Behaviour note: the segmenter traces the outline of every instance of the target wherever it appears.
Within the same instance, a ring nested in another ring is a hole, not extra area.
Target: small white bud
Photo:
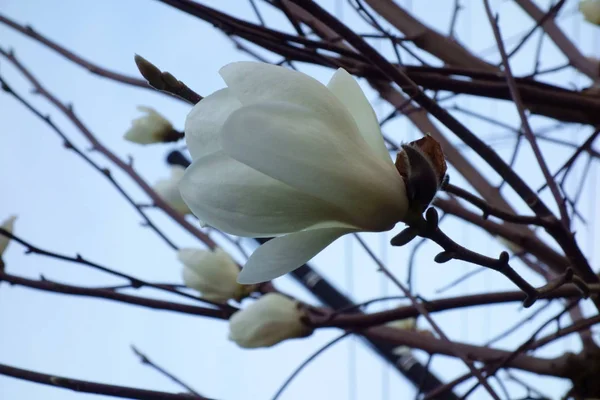
[[[156,193],[175,210],[182,214],[189,214],[191,211],[183,200],[179,190],[179,184],[185,172],[185,168],[174,164],[171,168],[171,175],[169,179],[160,180],[155,184],[153,188]]]
[[[0,226],[2,228],[10,233],[12,233],[14,228],[14,224],[17,217],[13,215],[6,219]],[[2,255],[8,246],[10,241],[10,238],[4,235],[0,234],[0,256],[3,256]]]
[[[580,12],[581,12],[586,20],[591,23],[598,25],[600,25],[600,0],[584,0],[580,2],[579,7]]]
[[[228,337],[242,348],[252,348],[269,347],[287,339],[309,336],[311,330],[301,322],[302,313],[296,302],[278,293],[267,293],[246,308],[233,314],[229,323],[230,332]]]
[[[176,140],[177,134],[174,130],[172,124],[160,114],[150,107],[138,106],[138,110],[146,113],[146,114],[132,121],[132,125],[129,130],[125,133],[124,138],[129,141],[140,144],[148,144],[166,142]]]
[[[250,286],[245,286],[237,283],[237,277],[239,272],[239,268],[229,254],[218,247],[215,251],[186,248],[178,251],[177,255],[179,260],[185,265],[182,274],[185,285],[200,292],[205,299],[217,302],[226,302],[230,299],[240,300],[248,294],[250,290]]]

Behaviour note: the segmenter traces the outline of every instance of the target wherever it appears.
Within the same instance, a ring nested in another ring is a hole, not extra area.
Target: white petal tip
[[[265,281],[263,280],[257,279],[255,278],[259,278],[253,274],[249,273],[244,273],[244,269],[242,269],[237,278],[237,283],[244,285],[250,285],[262,283]]]

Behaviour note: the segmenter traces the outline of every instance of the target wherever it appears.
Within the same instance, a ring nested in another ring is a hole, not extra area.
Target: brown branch
[[[433,204],[438,207],[446,213],[454,215],[487,231],[491,234],[500,236],[512,242],[525,249],[529,253],[533,255],[550,267],[555,274],[563,273],[569,265],[568,259],[545,244],[535,236],[513,228],[513,225],[503,224],[499,224],[490,220],[483,219],[481,215],[473,212],[465,208],[456,201],[445,199],[439,197],[435,199]]]
[[[546,336],[531,343],[527,348],[528,351],[534,350],[546,345],[554,341],[555,340],[568,335],[574,333],[584,330],[592,326],[600,323],[600,315],[598,315],[585,319],[579,320],[568,327],[561,329],[554,333]]]
[[[444,263],[454,259],[464,261],[494,270],[501,273],[528,295],[523,303],[524,307],[529,307],[535,303],[541,293],[537,290],[517,273],[509,264],[509,256],[507,252],[502,252],[498,258],[491,258],[463,247],[454,241],[443,232],[439,227],[439,219],[438,214],[435,208],[431,207],[426,211],[426,218],[419,216],[406,223],[410,226],[390,240],[393,246],[402,246],[417,235],[432,240],[445,250],[437,255],[434,260],[438,263]]]
[[[167,371],[162,367],[149,359],[146,355],[136,348],[135,346],[131,345],[132,350],[139,358],[141,363],[150,367],[171,380],[185,389],[197,398],[204,398],[201,394],[178,378],[174,375]]]
[[[546,226],[548,222],[536,216],[523,216],[505,212],[488,204],[485,200],[481,199],[467,191],[452,184],[447,184],[443,190],[447,192],[463,199],[474,205],[482,210],[483,214],[482,218],[486,219],[491,215],[499,218],[505,221],[520,224]]]
[[[453,341],[451,348],[446,342],[421,333],[408,330],[404,330],[387,327],[376,327],[370,328],[361,333],[368,337],[384,341],[397,346],[401,345],[423,350],[430,354],[441,354],[453,356],[453,350],[457,349],[469,355],[470,359],[486,363],[493,363],[503,359],[512,354],[513,352],[478,346]],[[560,377],[566,377],[567,373],[565,369],[567,357],[563,356],[552,359],[545,359],[520,354],[507,364],[507,367],[519,369],[542,375],[546,375]]]
[[[268,30],[269,36],[259,34],[267,28],[256,26],[221,13],[216,15],[201,13],[196,10],[194,15],[202,17],[224,31],[229,37],[234,30],[242,37],[286,57],[296,56],[306,61],[337,68],[343,66],[360,76],[376,74],[375,78],[381,78],[378,72],[371,67],[355,52],[349,51],[341,53],[345,57],[355,59],[327,57],[314,52],[314,48],[322,48],[329,51],[342,52],[342,47],[324,42],[317,42],[306,39],[302,44],[313,50],[308,51],[281,45],[282,40],[293,40],[293,36],[284,36],[280,31]],[[600,124],[600,101],[570,90],[557,96],[556,89],[551,86],[524,79],[517,80],[524,100],[532,112],[566,121],[590,124]],[[502,99],[510,99],[510,95],[505,84],[488,80],[499,80],[496,72],[485,73],[480,69],[474,69],[478,64],[468,64],[468,59],[459,58],[452,65],[465,67],[461,73],[457,69],[454,73],[462,74],[467,73],[466,76],[483,78],[466,81],[445,76],[444,68],[407,67],[406,73],[418,84],[433,90],[441,90]],[[37,33],[31,27],[23,26],[0,14],[0,22],[29,36],[57,52],[76,64],[106,78],[135,86],[152,89],[148,83],[140,79],[123,75],[97,66],[83,59],[67,49]],[[285,12],[289,4],[285,1],[278,5]],[[445,46],[439,46],[439,50],[446,53],[449,48]],[[203,5],[203,12],[207,9],[219,13]],[[184,7],[173,2],[172,6]],[[279,45],[274,44],[274,40],[280,41]],[[181,100],[180,93],[174,96]],[[246,23],[240,27],[241,21]],[[182,10],[192,13],[189,9]],[[454,57],[451,51],[448,55]],[[180,90],[171,90],[176,93]]]
[[[203,307],[148,298],[121,293],[113,290],[100,288],[89,288],[59,283],[45,279],[43,280],[34,280],[5,273],[0,271],[0,282],[4,281],[12,285],[16,285],[49,292],[87,297],[100,298],[123,303],[130,304],[153,309],[171,311],[185,314],[201,316],[220,319],[228,319],[232,312],[221,309]]]
[[[192,295],[186,293],[171,287],[158,285],[151,283],[93,262],[86,259],[79,254],[74,257],[42,249],[34,245],[0,227],[0,236],[5,236],[25,247],[27,254],[35,254],[47,257],[77,264],[101,271],[110,275],[117,276],[128,280],[134,288],[148,287],[163,291],[193,300],[203,302],[230,311],[235,311],[236,309],[230,306],[215,302]]]
[[[375,313],[365,314],[327,314],[325,318],[316,316],[309,320],[311,326],[316,328],[325,327],[336,327],[344,329],[364,329],[380,325],[397,320],[417,317],[420,313],[413,304]],[[526,295],[520,291],[486,293],[474,295],[461,296],[423,302],[422,304],[429,313],[439,312],[467,307],[483,306],[524,301]],[[581,298],[581,291],[574,284],[567,284],[541,296],[541,299]],[[600,285],[590,285],[590,290],[594,293],[600,293]]]
[[[66,389],[81,393],[100,394],[114,397],[145,400],[211,400],[205,397],[197,396],[187,394],[180,394],[141,389],[129,387],[105,384],[75,379],[47,374],[19,368],[3,364],[0,364],[0,375],[7,376],[27,381],[34,382],[59,388]]]

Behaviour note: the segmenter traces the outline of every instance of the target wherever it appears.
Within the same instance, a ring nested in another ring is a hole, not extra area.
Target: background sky
[[[320,330],[308,339],[289,341],[270,349],[243,350],[227,340],[227,323],[94,299],[47,293],[0,283],[0,363],[79,379],[174,392],[182,389],[142,364],[129,348],[132,344],[206,396],[222,399],[269,399],[292,372],[311,353],[341,333],[335,330]],[[80,253],[86,258],[149,281],[181,282],[181,267],[174,252],[150,230],[142,226],[135,210],[99,175],[74,154],[65,150],[57,135],[9,96],[0,94],[0,220],[17,213],[16,233],[37,246],[68,254]],[[0,0],[0,12],[20,23],[27,24],[76,53],[115,71],[137,76],[133,55],[140,54],[205,96],[224,86],[217,69],[229,62],[248,59],[210,25],[152,0],[106,1],[48,0]],[[13,48],[22,62],[63,102],[72,102],[76,112],[101,141],[120,156],[133,155],[136,169],[151,183],[169,175],[163,156],[183,144],[140,147],[121,138],[137,114],[136,105],[154,106],[181,130],[189,107],[165,96],[122,85],[93,75],[19,33],[0,24],[0,47]],[[412,398],[415,389],[356,339],[346,339],[323,354],[298,376],[281,399],[371,399]],[[356,302],[399,293],[378,274],[373,263],[350,237],[338,241],[316,257],[313,264]],[[503,276],[486,271],[440,295],[435,291],[475,267],[456,261],[441,265],[432,262],[437,246],[427,244],[417,253],[415,277],[416,291],[427,299],[514,288]],[[449,338],[481,345],[527,314],[518,303],[434,314]],[[5,256],[8,273],[87,286],[99,286],[123,283],[94,270],[23,253],[23,248],[13,242]],[[480,2],[467,2],[456,29],[458,39],[475,52],[498,62],[497,53],[487,50],[494,42]],[[597,271],[598,254],[595,237],[598,177],[596,164],[592,162],[580,209],[589,217],[587,226],[577,222],[578,241]],[[4,60],[0,60],[0,72],[15,88],[55,121],[79,148],[89,147],[74,126],[42,98],[30,95],[30,85]],[[0,376],[0,399],[82,399],[94,397]],[[598,28],[584,22],[576,10],[577,2],[569,0],[558,22],[588,56],[599,56]],[[503,245],[479,230],[449,218],[443,221],[443,229],[461,244],[493,256],[504,250]],[[376,252],[400,278],[405,279],[410,248],[391,248],[387,241],[403,227],[398,226],[390,233],[363,235]],[[436,0],[404,1],[400,2],[439,31],[447,32],[453,2]],[[457,114],[460,119],[508,159],[514,144],[509,131]],[[516,113],[512,104],[465,97],[446,104],[473,108],[517,127]],[[533,22],[511,2],[492,2],[499,12],[503,35],[508,38],[531,27]],[[151,217],[180,248],[201,246],[159,211],[149,211]],[[368,30],[345,1],[325,0],[320,3],[361,32]],[[543,181],[526,144],[517,161],[517,169],[534,188]],[[568,382],[519,373],[552,398],[559,398],[568,388]],[[467,371],[462,363],[440,356],[434,358],[432,369],[447,381]],[[252,21],[256,19],[246,0],[206,1],[207,4]],[[400,142],[419,138],[416,130],[401,118],[386,125],[384,131]],[[525,46],[512,64],[516,74],[530,73],[536,40]],[[545,76],[546,80],[565,86],[584,87],[590,83],[570,70]],[[552,136],[581,143],[590,132],[590,127],[569,126],[553,131]],[[570,154],[558,145],[542,145],[553,172]],[[580,347],[576,337],[568,337],[539,352],[548,357]],[[287,277],[276,280],[277,286],[309,302],[315,300]],[[546,39],[542,68],[561,64],[565,59]],[[261,8],[269,25],[289,32],[290,28],[276,11],[262,4]],[[116,178],[139,202],[149,202],[130,180],[112,168]],[[332,70],[298,64],[303,71],[326,83]],[[561,308],[551,305],[521,332],[530,332]],[[524,333],[506,337],[497,347],[512,349],[526,337]],[[363,84],[381,118],[391,111]],[[533,116],[530,121],[535,129],[551,126],[551,120]],[[515,261],[515,268],[534,284],[542,282]],[[474,163],[496,183],[499,179],[477,158]],[[139,290],[135,294],[175,299],[157,291]],[[102,167],[110,164],[99,154],[89,153]],[[458,174],[450,172],[453,183],[468,187]],[[510,383],[507,388],[518,397],[524,391]],[[376,311],[399,303],[390,302],[370,307]],[[585,163],[579,162],[572,176],[581,175]],[[472,398],[487,398],[487,394],[479,389]],[[575,179],[567,185],[574,191],[579,181]],[[373,43],[388,55],[385,44]],[[506,189],[507,198],[517,199]],[[251,240],[243,244],[252,250]],[[416,352],[424,362],[428,357]]]

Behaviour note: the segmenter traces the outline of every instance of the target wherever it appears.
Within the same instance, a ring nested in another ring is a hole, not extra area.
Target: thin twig
[[[86,69],[92,73],[105,78],[128,85],[150,90],[155,92],[155,90],[144,80],[122,74],[99,66],[81,57],[36,31],[29,25],[24,26],[9,18],[0,14],[0,22],[28,36],[44,45],[50,49],[56,52],[75,64],[80,66]],[[186,101],[179,97],[173,96],[179,100]]]
[[[524,133],[530,144],[536,159],[558,207],[561,215],[561,219],[565,227],[569,227],[569,218],[564,204],[564,200],[561,195],[557,185],[552,176],[536,140],[525,113],[525,109],[518,89],[516,86],[508,58],[501,35],[497,21],[498,17],[494,18],[489,4],[489,0],[484,0],[485,10],[501,55],[506,79],[513,101],[517,109],[520,118]]]
[[[293,380],[303,369],[321,354],[338,342],[352,334],[352,332],[347,332],[330,341],[320,348],[297,367],[281,386],[271,400],[277,400]]]
[[[195,396],[188,394],[179,394],[162,392],[122,386],[104,384],[42,373],[10,366],[4,364],[0,364],[0,375],[7,376],[27,381],[34,382],[59,388],[66,389],[81,393],[99,394],[114,397],[145,400],[209,400],[208,398]]]
[[[433,329],[448,346],[454,354],[464,362],[472,373],[476,376],[479,381],[486,389],[491,396],[496,400],[500,400],[499,398],[493,389],[485,379],[476,369],[472,361],[461,351],[453,351],[454,347],[453,344],[429,314],[427,310],[393,274],[386,267],[373,252],[370,248],[358,234],[354,234],[354,236],[362,247],[377,265],[379,270],[391,280],[411,302],[421,315],[426,319]]]
[[[74,257],[43,249],[32,244],[18,236],[15,235],[0,227],[0,236],[5,236],[25,247],[27,254],[35,254],[55,259],[82,265],[101,271],[110,275],[117,276],[128,280],[134,288],[149,287],[181,296],[189,299],[206,303],[217,307],[232,310],[231,306],[201,298],[178,290],[173,288],[154,284],[104,266],[86,259],[78,253]]]
[[[4,91],[8,93],[29,110],[42,120],[53,130],[59,135],[64,142],[64,147],[73,151],[94,169],[102,174],[127,201],[131,205],[132,205],[144,220],[145,225],[155,231],[159,237],[163,239],[172,249],[177,250],[178,248],[150,219],[143,210],[143,207],[136,203],[115,179],[111,174],[109,169],[101,167],[82,151],[76,147],[55,123],[51,119],[49,116],[45,116],[26,100],[12,89],[4,79],[0,75],[0,83]]]
[[[140,359],[141,363],[147,365],[151,368],[157,371],[185,389],[190,393],[200,399],[204,398],[201,394],[191,387],[172,374],[165,370],[165,369],[149,359],[148,357],[133,345],[131,345],[131,349]]]

